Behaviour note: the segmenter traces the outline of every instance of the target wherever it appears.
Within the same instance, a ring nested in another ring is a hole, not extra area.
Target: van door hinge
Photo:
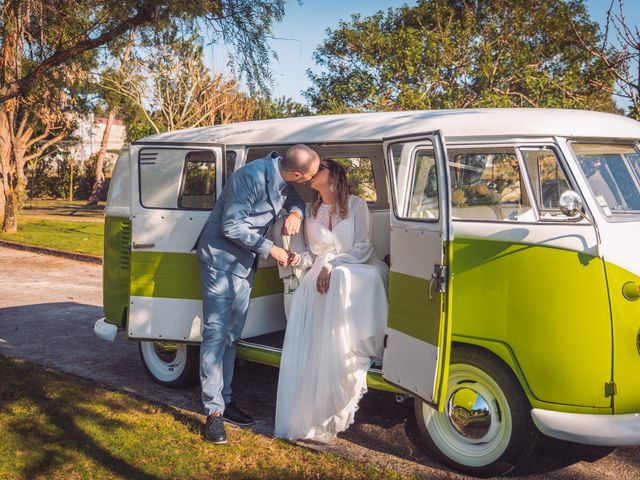
[[[617,386],[615,382],[606,382],[605,385],[605,397],[609,397],[612,396],[617,395]]]

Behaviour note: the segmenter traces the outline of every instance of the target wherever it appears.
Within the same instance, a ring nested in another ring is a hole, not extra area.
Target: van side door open
[[[449,185],[445,146],[440,131],[414,137],[385,139],[384,147],[392,200],[391,225],[391,262],[388,325],[383,365],[383,375],[386,380],[412,393],[438,409],[442,408],[441,399],[445,398],[451,337],[451,318],[449,314],[451,301],[451,288],[448,271],[451,259],[449,244],[451,239]]]

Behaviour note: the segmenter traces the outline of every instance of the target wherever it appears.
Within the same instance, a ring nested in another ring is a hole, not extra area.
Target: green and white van
[[[445,464],[479,476],[506,472],[532,449],[538,431],[556,438],[589,444],[619,446],[640,443],[640,123],[622,116],[582,111],[530,109],[492,109],[379,113],[280,119],[209,127],[159,134],[133,143],[121,153],[113,175],[106,210],[104,265],[104,318],[96,322],[95,333],[113,341],[118,329],[140,344],[141,357],[151,377],[163,384],[180,387],[196,377],[201,329],[201,290],[194,244],[229,174],[249,162],[297,143],[309,144],[324,158],[336,159],[347,167],[355,192],[367,200],[372,216],[374,249],[390,264],[389,313],[384,359],[369,372],[369,387],[414,397],[417,422],[426,444]],[[285,301],[294,289],[296,271],[278,269],[272,261],[263,261],[256,275],[249,314],[237,354],[243,359],[278,366],[286,324]],[[311,192],[303,185],[300,193],[309,200]]]

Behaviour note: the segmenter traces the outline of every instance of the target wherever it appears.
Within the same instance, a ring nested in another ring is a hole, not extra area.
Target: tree
[[[256,105],[253,119],[258,120],[278,118],[284,118],[304,116],[308,116],[312,114],[311,110],[307,106],[295,101],[292,99],[285,96],[275,99],[275,100],[268,96],[263,96],[256,99]]]
[[[254,102],[250,97],[240,91],[237,80],[219,74],[212,76],[203,61],[203,49],[198,39],[194,37],[181,38],[173,28],[156,36],[144,46],[136,49],[136,56],[130,60],[126,74],[103,75],[103,87],[124,99],[141,111],[155,133],[187,128],[247,120],[253,116]]]
[[[599,27],[589,19],[583,0],[538,0],[533,3],[527,0],[422,0],[415,6],[403,6],[365,17],[354,14],[349,22],[341,22],[336,30],[329,30],[325,42],[314,52],[314,59],[323,70],[319,73],[307,72],[313,84],[304,94],[319,112],[485,107],[556,107],[613,110],[611,97],[595,85],[601,84],[612,85],[613,79],[601,60],[583,48],[579,37],[591,41],[598,39]]]
[[[97,207],[99,199],[104,183],[104,162],[106,155],[112,127],[120,108],[120,99],[109,98],[108,92],[104,92],[104,96],[108,104],[108,109],[107,118],[95,164],[94,177],[94,182],[87,203],[88,207]],[[121,57],[118,72],[120,76],[124,75],[134,43],[135,37],[135,30],[131,30],[128,39]]]
[[[598,85],[605,93],[622,98],[628,105],[628,115],[636,119],[640,119],[640,29],[630,25],[624,13],[624,0],[612,0],[608,10],[604,32],[599,42],[594,42],[593,39],[583,38],[578,29],[574,29],[576,35],[581,41],[585,49],[590,53],[601,60],[615,80],[614,86],[607,82]]]
[[[95,59],[97,49],[120,39],[133,29],[163,30],[171,26],[180,28],[182,32],[191,33],[204,25],[208,26],[213,41],[223,41],[231,47],[239,73],[245,75],[250,88],[265,90],[269,80],[269,61],[272,53],[267,43],[273,22],[281,20],[284,13],[284,0],[134,0],[123,2],[119,0],[6,0],[0,4],[0,163],[5,201],[4,231],[14,231],[18,228],[16,214],[20,197],[26,189],[25,158],[40,153],[47,142],[58,141],[70,131],[66,116],[71,105],[79,99],[74,81],[69,81],[74,74],[86,71],[86,65]],[[40,97],[47,99],[45,103],[50,110],[40,108],[37,101]]]
[[[240,71],[246,75],[250,86],[265,87],[265,78],[270,78],[268,67],[271,51],[266,41],[270,34],[273,22],[282,20],[284,13],[284,0],[140,0],[124,2],[117,0],[81,0],[70,2],[63,0],[5,0],[2,7],[3,13],[2,23],[7,24],[7,12],[30,21],[19,24],[27,35],[36,40],[36,34],[48,32],[51,41],[40,47],[38,58],[24,73],[14,78],[5,78],[0,83],[0,103],[27,94],[33,87],[36,80],[44,76],[51,70],[110,42],[138,27],[161,27],[177,21],[188,27],[194,28],[200,21],[209,27],[215,40],[224,40],[236,53]]]
[[[72,127],[72,118],[70,109],[74,101],[70,94],[84,75],[77,62],[62,65],[56,70],[37,77],[32,81],[38,92],[18,97],[13,97],[0,104],[0,167],[2,175],[4,202],[3,230],[7,232],[17,232],[17,211],[26,190],[27,178],[25,174],[25,165],[40,156],[44,151],[64,138]],[[23,71],[28,69],[34,58],[43,47],[40,37],[34,38],[31,31],[27,28],[31,19],[27,4],[6,2],[1,9],[2,48],[0,55],[0,84],[9,85],[20,79]]]

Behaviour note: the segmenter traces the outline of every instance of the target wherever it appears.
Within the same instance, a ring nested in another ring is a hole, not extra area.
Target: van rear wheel
[[[416,398],[415,407],[418,426],[428,448],[444,463],[459,471],[476,476],[491,476],[504,474],[510,471],[530,454],[535,444],[537,432],[530,415],[531,407],[516,377],[500,360],[485,352],[470,347],[460,347],[452,351],[444,413],[438,412]]]
[[[142,361],[147,372],[153,380],[162,385],[177,388],[181,388],[194,385],[198,381],[199,358],[199,348],[190,345],[166,342],[153,342],[141,341],[139,344],[139,350]]]

